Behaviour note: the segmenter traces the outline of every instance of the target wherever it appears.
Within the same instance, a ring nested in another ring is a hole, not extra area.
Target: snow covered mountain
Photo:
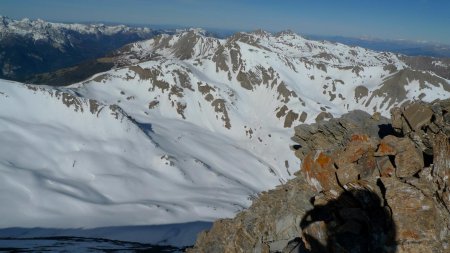
[[[77,64],[83,61],[97,58],[128,43],[149,38],[160,32],[154,31],[147,28],[140,28],[128,27],[123,25],[109,26],[102,24],[68,24],[47,22],[39,19],[35,20],[26,19],[18,20],[14,20],[0,15],[0,78],[6,78],[14,80],[24,80],[34,74],[50,71]]]
[[[450,57],[450,45],[428,41],[418,41],[402,39],[396,39],[392,40],[386,39],[376,38],[368,36],[356,37],[335,36],[317,35],[307,35],[307,37],[316,40],[324,40],[341,43],[352,46],[358,46],[378,51],[387,51],[411,56],[445,58]]]
[[[150,28],[134,28],[123,25],[111,26],[107,26],[103,24],[89,24],[51,23],[40,19],[32,20],[26,18],[21,20],[14,20],[0,15],[0,33],[2,36],[6,36],[10,34],[19,35],[33,38],[34,41],[45,40],[51,41],[54,46],[62,50],[67,43],[73,43],[73,36],[66,36],[71,32],[76,32],[81,34],[102,35],[113,35],[121,33],[135,33],[143,38],[150,32]]]
[[[274,116],[286,127],[305,122],[309,123],[322,118],[340,115],[350,110],[361,109],[372,113],[377,111],[389,117],[389,110],[392,106],[419,99],[430,100],[447,97],[450,91],[448,80],[439,76],[432,72],[415,70],[407,65],[394,54],[377,52],[357,47],[351,47],[340,44],[307,40],[291,32],[284,32],[274,35],[261,31],[250,33],[239,33],[225,40],[206,37],[201,30],[192,29],[173,35],[161,35],[151,40],[131,44],[118,51],[112,60],[118,68],[98,75],[75,86],[82,95],[97,98],[105,94],[105,88],[111,93],[111,86],[137,82],[148,84],[149,92],[158,96],[153,100],[146,98],[148,106],[159,111],[167,106],[157,106],[163,102],[170,104],[180,117],[190,119],[184,113],[198,115],[199,106],[192,105],[188,100],[192,97],[190,93],[197,94],[201,93],[200,103],[205,100],[213,107],[218,103],[225,103],[218,112],[224,128],[229,128],[233,125],[227,112],[236,108],[243,112],[240,104],[244,103],[255,111],[244,116],[262,119],[268,116],[267,122],[273,121]],[[128,103],[119,97],[108,103]],[[103,97],[110,99],[114,95],[110,94]],[[100,90],[100,94],[90,94]],[[142,96],[135,96],[133,100]]]
[[[252,198],[261,191],[272,188],[290,178],[301,165],[290,148],[294,125],[328,119],[356,109],[388,116],[391,107],[415,100],[431,101],[450,97],[450,81],[433,73],[411,69],[394,54],[377,52],[336,43],[309,41],[291,32],[284,32],[274,35],[261,31],[236,34],[226,39],[209,38],[201,29],[191,29],[172,35],[159,35],[152,39],[127,45],[107,59],[116,67],[68,87],[36,86],[7,81],[0,82],[0,202],[9,204],[0,206],[0,226],[88,227],[178,223],[230,217],[250,204]]]

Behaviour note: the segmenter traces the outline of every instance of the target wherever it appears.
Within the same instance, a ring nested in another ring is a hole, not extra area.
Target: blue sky
[[[450,45],[450,0],[270,0],[223,0],[219,1],[211,0],[0,0],[0,14],[14,18],[40,18],[55,21],[67,21],[71,22],[94,21],[141,24],[159,24],[231,29],[238,30],[253,30],[259,28],[271,31],[278,31],[289,29],[303,34],[336,35],[358,37],[365,36],[389,39],[402,39],[441,42]]]

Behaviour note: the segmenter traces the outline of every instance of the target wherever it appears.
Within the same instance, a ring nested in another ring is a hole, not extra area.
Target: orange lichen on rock
[[[333,158],[321,151],[316,151],[307,155],[304,159],[302,163],[302,169],[301,171],[305,176],[309,184],[313,186],[318,192],[325,190],[333,189],[337,187],[335,171],[334,165]]]
[[[416,232],[409,230],[407,231],[402,231],[398,237],[401,238],[405,239],[405,238],[417,240],[421,238],[420,237]]]
[[[346,149],[341,154],[341,156],[337,158],[338,162],[338,166],[342,164],[352,163],[357,161],[365,154],[371,149],[375,148],[377,144],[373,142],[369,137],[369,136],[361,134],[362,135],[352,135],[351,140],[347,145]]]
[[[323,168],[325,168],[330,166],[332,161],[332,158],[326,155],[322,152],[321,151],[316,160],[316,162]]]
[[[369,141],[370,138],[368,138],[370,137],[364,134],[355,134],[351,136],[351,141]]]
[[[396,154],[396,152],[394,148],[390,145],[385,142],[381,142],[376,153],[374,154],[377,156],[394,155]]]

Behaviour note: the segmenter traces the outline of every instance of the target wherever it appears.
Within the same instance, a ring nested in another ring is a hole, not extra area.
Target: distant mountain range
[[[424,42],[405,40],[393,40],[370,38],[356,38],[340,36],[330,36],[310,35],[305,36],[315,40],[324,40],[341,43],[352,46],[358,46],[378,51],[387,51],[406,55],[411,56],[425,56],[441,58],[446,57],[450,57],[450,45],[428,42]]]
[[[149,38],[162,32],[143,28],[130,27],[122,25],[110,26],[100,24],[74,24],[52,23],[41,20],[28,20],[30,19],[14,20],[0,15],[0,78],[24,81],[29,77],[39,73],[48,72],[78,64],[84,61],[97,58],[128,43]]]
[[[302,34],[305,38],[320,41],[324,40],[332,42],[336,42],[352,46],[357,46],[377,51],[386,52],[390,52],[402,54],[409,56],[424,56],[442,58],[450,57],[450,45],[439,43],[421,41],[385,39],[365,37],[357,37],[335,36],[326,35]],[[223,29],[205,28],[213,35],[219,38],[226,38],[239,31],[228,29]]]
[[[39,19],[35,20],[26,19],[14,20],[0,15],[0,78],[26,82],[56,85],[61,83],[66,84],[76,81],[80,81],[96,73],[110,69],[112,65],[104,62],[98,63],[95,59],[107,56],[113,51],[131,42],[150,38],[161,33],[174,33],[177,26],[151,26],[155,29],[150,29],[144,26],[109,24],[68,24],[47,22]],[[315,40],[324,40],[341,43],[352,46],[359,46],[378,51],[386,51],[413,56],[450,57],[450,46],[401,40],[362,39],[337,36],[325,36],[307,35],[306,37]],[[222,39],[228,37],[237,32],[229,29],[219,29],[209,28],[206,35]],[[76,68],[78,73],[68,72],[68,68]]]

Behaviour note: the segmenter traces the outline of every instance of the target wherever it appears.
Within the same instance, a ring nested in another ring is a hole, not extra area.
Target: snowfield
[[[8,218],[1,221],[0,226],[92,227],[109,226],[178,223],[200,220],[210,221],[220,217],[229,217],[249,204],[248,197],[279,182],[275,172],[270,172],[271,165],[229,138],[181,120],[149,117],[148,122],[138,122],[107,106],[94,113],[89,112],[89,101],[80,99],[81,105],[77,112],[69,107],[48,88],[39,88],[35,91],[24,85],[2,81],[0,85],[2,91],[0,124],[1,134],[0,171],[2,175],[0,202],[9,204],[0,206],[0,213]],[[289,143],[289,136],[285,136],[285,141]]]

